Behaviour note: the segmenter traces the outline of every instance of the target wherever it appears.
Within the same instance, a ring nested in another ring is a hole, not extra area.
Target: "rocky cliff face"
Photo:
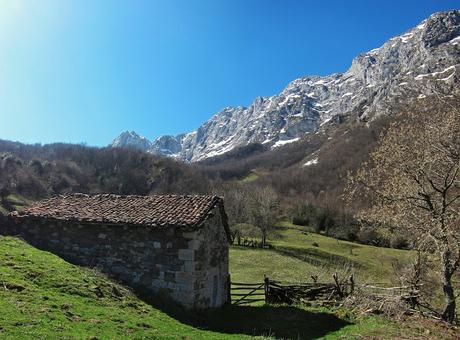
[[[275,147],[296,141],[306,134],[314,132],[326,125],[340,122],[341,117],[353,115],[361,120],[368,121],[379,115],[392,113],[398,108],[418,99],[433,95],[447,96],[459,93],[460,57],[460,9],[446,12],[434,14],[414,28],[389,40],[381,47],[357,56],[347,72],[333,74],[325,77],[313,76],[302,77],[291,82],[280,94],[269,97],[259,97],[248,107],[226,107],[193,132],[176,136],[163,136],[152,142],[148,142],[142,136],[135,142],[131,131],[129,139],[124,133],[113,142],[112,146],[134,146],[153,153],[171,156],[188,161],[196,161],[225,153],[236,147],[256,142]]]
[[[121,133],[117,138],[113,140],[110,146],[115,147],[126,147],[138,149],[144,151],[149,151],[152,147],[152,143],[146,138],[139,135],[133,131],[126,131]]]

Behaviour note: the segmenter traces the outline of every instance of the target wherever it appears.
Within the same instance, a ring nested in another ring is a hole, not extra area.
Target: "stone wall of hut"
[[[218,206],[205,222],[194,230],[182,230],[177,227],[168,227],[157,229],[150,227],[76,223],[25,218],[8,218],[0,224],[0,234],[19,236],[35,247],[52,252],[72,263],[95,268],[111,276],[142,294],[154,300],[157,298],[170,299],[187,308],[202,308],[219,307],[226,303],[228,298],[228,242]]]

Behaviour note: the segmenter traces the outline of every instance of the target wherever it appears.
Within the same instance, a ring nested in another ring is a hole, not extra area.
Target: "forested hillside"
[[[71,192],[133,194],[173,193],[198,194],[212,193],[224,196],[230,220],[234,224],[252,222],[247,210],[254,200],[254,194],[258,189],[267,190],[275,196],[277,217],[283,217],[300,224],[314,226],[317,231],[339,238],[386,246],[406,247],[408,243],[399,236],[379,235],[375,231],[362,233],[353,217],[353,213],[368,203],[356,199],[346,206],[343,197],[343,192],[349,174],[354,172],[367,160],[391,122],[403,119],[408,112],[425,112],[431,110],[438,113],[459,106],[456,99],[435,99],[431,98],[417,102],[409,107],[402,107],[392,116],[385,115],[365,124],[354,117],[345,119],[317,133],[307,135],[298,142],[272,149],[260,144],[252,144],[232,151],[226,154],[197,163],[188,163],[127,148],[100,148],[68,144],[28,145],[0,140],[0,183],[3,209],[10,210],[18,208],[13,202],[18,196],[27,200],[33,200]]]
[[[70,192],[86,192],[90,193],[107,192],[122,194],[138,194],[184,192],[195,193],[208,191],[207,182],[201,173],[195,167],[180,163],[168,158],[154,156],[135,150],[111,148],[97,148],[80,145],[63,144],[37,145],[28,145],[6,141],[0,141],[0,181],[4,197],[7,192],[14,193],[34,199]]]

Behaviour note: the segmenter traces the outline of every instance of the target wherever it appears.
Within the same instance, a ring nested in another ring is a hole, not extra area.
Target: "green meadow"
[[[230,306],[214,311],[202,311],[190,314],[178,308],[163,308],[144,302],[129,290],[94,270],[73,265],[50,253],[36,249],[16,238],[0,236],[0,338],[29,339],[35,338],[60,339],[244,339],[248,338],[281,339],[345,338],[391,336],[414,336],[422,334],[424,328],[408,328],[378,316],[359,316],[342,308],[329,309],[318,307],[256,305],[252,306]],[[401,261],[412,256],[409,252],[399,250],[379,248],[350,243],[307,232],[298,227],[288,225],[279,229],[277,237],[273,242],[274,249],[255,249],[232,246],[230,252],[232,280],[247,282],[261,282],[264,274],[272,278],[294,282],[306,280],[313,274],[329,281],[333,272],[348,274],[353,272],[358,282],[390,279],[392,261]]]

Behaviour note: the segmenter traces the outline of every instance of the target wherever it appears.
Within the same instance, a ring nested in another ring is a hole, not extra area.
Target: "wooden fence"
[[[245,247],[258,248],[273,249],[272,245],[267,243],[264,245],[261,241],[251,238],[245,238],[240,236],[236,236],[238,237],[235,237],[234,244],[240,246]]]
[[[265,283],[241,283],[231,282],[231,286],[230,295],[232,304],[237,305],[250,304],[256,302],[266,301],[265,287]]]
[[[280,281],[271,280],[267,277],[264,278],[264,282],[258,283],[242,283],[230,282],[230,295],[232,304],[237,305],[249,304],[263,301],[267,303],[279,304],[310,303],[318,303],[323,305],[330,304],[342,299],[352,293],[354,289],[354,281],[352,275],[347,282],[341,282],[337,274],[333,274],[333,283],[317,283],[313,277],[315,282],[311,283],[284,283]]]
[[[285,283],[265,278],[265,283],[266,303],[278,303],[289,304],[302,303],[326,305],[333,304],[351,294],[354,289],[354,281],[353,276],[350,276],[349,281],[340,281],[338,275],[334,273],[333,278],[333,282],[329,283],[321,283],[317,282],[309,283]]]
[[[409,286],[391,287],[383,283],[363,284],[356,284],[352,275],[347,279],[340,279],[336,272],[332,277],[332,281],[328,283],[323,283],[317,282],[317,276],[312,276],[313,282],[289,283],[270,279],[266,276],[263,282],[249,283],[238,283],[229,281],[230,286],[229,297],[232,304],[236,305],[253,304],[251,303],[262,302],[276,304],[302,304],[328,306],[333,305],[338,303],[355,292],[355,289],[369,297],[373,298],[376,300],[395,299],[405,301],[413,308],[421,306],[419,302],[419,285],[415,286]]]
[[[420,299],[420,289],[424,284],[420,284],[401,286],[389,286],[385,283],[375,283],[371,284],[369,283],[367,284],[362,284],[357,286],[358,289],[363,292],[366,296],[375,300],[376,301],[380,301],[384,302],[392,299],[406,302],[412,309],[425,307],[421,304]],[[425,308],[430,308],[428,306]]]

